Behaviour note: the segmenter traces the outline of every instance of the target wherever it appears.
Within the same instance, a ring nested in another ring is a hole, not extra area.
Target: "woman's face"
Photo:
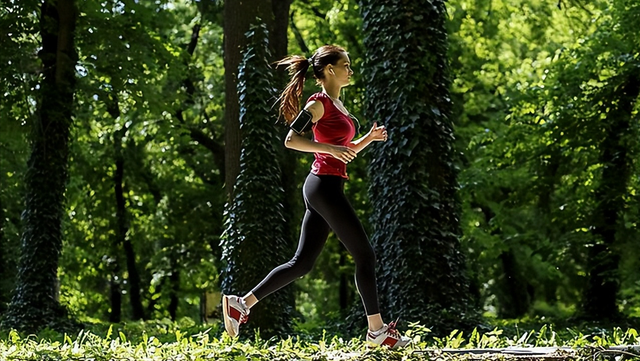
[[[334,78],[337,83],[342,87],[346,86],[350,84],[350,77],[354,74],[350,66],[350,59],[346,53],[342,53],[342,55],[335,65],[331,65],[331,64],[327,66],[328,77]]]

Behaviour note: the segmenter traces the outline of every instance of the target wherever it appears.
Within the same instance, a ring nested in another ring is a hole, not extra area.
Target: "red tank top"
[[[307,103],[311,101],[320,101],[324,107],[324,114],[313,126],[313,133],[315,142],[346,146],[353,140],[356,130],[353,122],[350,117],[339,110],[334,104],[331,98],[325,93],[320,92],[314,94],[308,99]],[[318,175],[333,175],[348,179],[346,171],[346,164],[329,154],[321,153],[314,153],[315,159],[311,168],[312,173]]]

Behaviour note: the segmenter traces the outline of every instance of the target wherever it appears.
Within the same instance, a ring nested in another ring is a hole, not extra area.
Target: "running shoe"
[[[232,337],[236,337],[238,334],[240,325],[245,323],[248,321],[249,309],[243,302],[241,297],[230,295],[223,295],[222,300],[222,308],[225,327],[228,334]]]
[[[398,348],[405,347],[411,340],[410,338],[403,336],[396,330],[397,320],[384,325],[380,330],[367,332],[367,341],[374,344],[383,346],[387,346],[391,348]]]

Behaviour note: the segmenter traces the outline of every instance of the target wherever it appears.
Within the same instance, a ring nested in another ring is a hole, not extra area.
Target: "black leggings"
[[[320,175],[309,174],[303,186],[303,193],[306,207],[306,211],[303,219],[298,247],[294,256],[290,261],[275,268],[251,291],[258,301],[310,272],[317,258],[323,249],[330,231],[332,229],[354,259],[356,269],[355,274],[356,286],[364,305],[367,316],[379,313],[379,309],[375,271],[375,255],[364,230],[358,218],[343,192],[344,179],[338,176]]]

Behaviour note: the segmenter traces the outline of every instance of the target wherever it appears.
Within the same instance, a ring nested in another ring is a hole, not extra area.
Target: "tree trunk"
[[[64,326],[67,311],[58,303],[56,286],[59,257],[62,247],[62,218],[64,213],[65,191],[68,174],[68,161],[70,130],[72,122],[73,99],[75,87],[75,69],[77,54],[74,45],[74,35],[77,13],[73,0],[45,0],[42,4],[40,16],[40,32],[42,39],[42,48],[39,53],[42,63],[43,80],[40,86],[41,92],[37,98],[38,109],[31,135],[31,153],[25,178],[26,190],[26,207],[22,217],[24,226],[21,245],[21,254],[16,287],[3,325],[30,332],[46,327],[59,328]]]
[[[277,130],[272,121],[275,113],[269,102],[273,97],[273,72],[269,61],[271,57],[267,47],[268,39],[266,28],[262,23],[252,28],[244,56],[241,75],[242,113],[241,121],[243,134],[241,171],[237,179],[238,189],[233,198],[225,207],[225,229],[221,238],[222,259],[225,264],[222,268],[221,281],[221,291],[225,294],[243,294],[259,283],[274,267],[285,262],[290,255],[291,245],[285,225],[283,202],[285,194],[279,183],[282,175],[276,160],[282,144],[275,136]],[[262,337],[268,337],[286,332],[290,329],[290,315],[294,300],[292,287],[286,287],[260,301],[251,311],[251,319],[244,332],[259,329]]]
[[[384,314],[392,319],[401,315],[411,315],[411,320],[430,325],[435,334],[449,333],[452,328],[466,328],[475,322],[474,305],[466,275],[465,256],[460,252],[459,201],[456,194],[457,186],[453,129],[451,118],[447,56],[446,8],[443,0],[362,0],[360,9],[363,17],[364,46],[367,50],[366,55],[367,112],[371,121],[386,125],[389,135],[388,142],[371,144],[370,183],[369,194],[373,208],[371,223],[376,228],[372,238],[378,257],[378,281]]]
[[[144,319],[144,311],[140,295],[141,291],[141,286],[140,277],[136,265],[136,255],[132,244],[130,240],[127,236],[128,230],[128,220],[124,187],[124,174],[125,162],[123,153],[122,140],[128,130],[125,126],[114,134],[115,160],[114,188],[116,201],[116,216],[117,222],[116,239],[117,249],[123,248],[125,255],[128,275],[129,295],[132,311],[132,319],[137,320]]]
[[[144,311],[140,295],[141,289],[140,277],[136,265],[136,258],[134,248],[127,236],[129,226],[128,223],[124,185],[125,158],[123,152],[124,151],[122,141],[128,131],[128,127],[124,126],[122,128],[114,132],[113,138],[114,146],[114,161],[115,165],[114,180],[114,190],[116,205],[116,234],[113,247],[113,262],[111,286],[111,295],[112,311],[109,319],[118,320],[121,318],[121,307],[122,297],[121,295],[120,250],[124,249],[125,257],[127,266],[129,290],[129,296],[132,309],[132,319],[137,320],[144,319]],[[108,111],[115,121],[120,116],[119,103],[117,94],[113,93],[109,95],[106,105]]]
[[[110,273],[109,288],[110,286],[110,299],[111,311],[109,317],[109,321],[113,323],[117,323],[121,321],[122,313],[122,274],[120,264],[121,244],[127,233],[127,223],[125,217],[125,202],[122,188],[123,178],[123,173],[122,138],[124,134],[123,130],[115,131],[113,137],[115,158],[114,160],[116,168],[114,175],[114,191],[116,203],[116,215],[115,236],[110,246],[111,252],[108,262]],[[115,122],[120,115],[118,96],[115,91],[108,94],[105,103],[107,111]]]
[[[5,255],[4,250],[6,246],[4,238],[5,212],[3,207],[2,198],[0,196],[0,279],[4,280],[10,277],[6,274],[5,259]],[[4,283],[0,282],[0,317],[4,313],[8,299]]]
[[[180,273],[177,260],[171,260],[171,273],[169,277],[170,291],[170,300],[168,308],[171,320],[175,321],[177,317],[177,311],[179,304],[179,299],[178,295],[180,288]]]
[[[110,294],[110,299],[111,311],[109,315],[109,323],[119,323],[121,320],[122,300],[121,277],[121,270],[118,262],[116,258],[110,268],[111,273],[109,282]]]
[[[141,283],[139,274],[136,265],[136,255],[132,243],[127,237],[123,243],[127,265],[129,289],[130,295],[129,293],[132,310],[132,319],[137,320],[145,319],[144,310],[141,297]]]
[[[601,181],[595,195],[597,204],[594,214],[594,225],[592,233],[595,237],[595,242],[589,250],[587,267],[588,271],[588,283],[584,293],[583,316],[591,320],[611,320],[616,319],[620,316],[617,305],[620,278],[618,272],[620,256],[614,248],[616,241],[617,231],[620,226],[620,217],[625,205],[624,197],[627,193],[627,187],[630,179],[632,166],[628,147],[624,138],[631,133],[631,125],[634,107],[640,94],[640,74],[632,73],[627,80],[612,93],[611,99],[617,100],[617,104],[607,105],[616,108],[609,112],[605,127],[607,132],[601,145],[601,161],[603,168]]]
[[[290,7],[293,0],[279,0],[273,1],[272,5],[273,14],[274,18],[273,29],[270,33],[270,44],[273,51],[273,60],[278,60],[284,58],[288,52],[288,23]]]
[[[245,34],[249,29],[250,24],[255,22],[256,17],[260,17],[270,30],[274,27],[272,0],[244,0],[242,1],[224,1],[224,56],[225,78],[225,183],[228,196],[232,198],[235,181],[240,169],[241,136],[239,122],[239,107],[237,89],[238,68],[241,58],[241,52],[247,44]]]
[[[114,144],[114,161],[115,165],[114,180],[114,190],[116,205],[116,228],[112,258],[111,301],[112,310],[110,316],[111,322],[119,322],[121,318],[121,302],[122,304],[121,283],[120,250],[124,248],[127,265],[130,303],[132,308],[132,319],[137,320],[144,319],[144,311],[140,295],[141,285],[139,274],[135,262],[135,252],[131,243],[127,236],[128,230],[128,221],[124,185],[125,160],[123,152],[122,140],[129,129],[124,125],[122,128],[114,132],[113,138]],[[120,115],[118,98],[116,94],[110,94],[109,101],[107,101],[107,110],[115,121]]]
[[[296,174],[300,153],[287,149],[282,145],[278,150],[281,173],[281,181],[285,194],[283,201],[284,209],[284,218],[288,220],[293,220],[286,223],[288,237],[287,242],[291,243],[292,250],[295,250],[295,244],[298,237],[298,228],[299,222],[294,220],[300,219],[303,213],[302,208],[302,199],[299,195],[298,190],[298,185],[300,181],[297,177]],[[281,0],[273,2],[274,24],[274,29],[270,34],[270,45],[273,50],[273,57],[269,60],[276,61],[282,59],[288,55],[288,22],[290,7],[292,0]],[[277,89],[282,90],[286,86],[288,79],[287,73],[282,66],[276,70],[275,82]],[[289,129],[283,123],[281,134],[283,140],[288,130]],[[294,299],[291,304],[295,303]]]
[[[531,302],[531,298],[529,292],[530,285],[523,275],[518,263],[513,249],[510,248],[499,256],[502,267],[504,276],[503,283],[504,296],[500,297],[500,305],[499,316],[502,318],[519,318],[523,316],[528,312]]]

